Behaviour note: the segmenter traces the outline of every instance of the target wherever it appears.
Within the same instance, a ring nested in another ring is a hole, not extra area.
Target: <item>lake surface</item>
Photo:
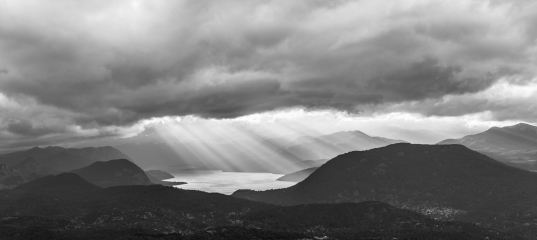
[[[208,192],[215,192],[225,194],[230,194],[239,189],[265,190],[272,189],[284,188],[297,184],[294,182],[276,181],[276,179],[282,176],[281,174],[263,173],[231,172],[214,171],[204,170],[189,170],[185,171],[175,172],[171,173],[176,177],[165,181],[172,181],[187,182],[187,184],[174,186],[181,189],[198,190]]]

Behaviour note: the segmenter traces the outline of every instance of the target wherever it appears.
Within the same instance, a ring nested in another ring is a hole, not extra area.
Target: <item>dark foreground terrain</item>
[[[497,231],[479,227],[472,223],[467,223],[435,220],[414,211],[400,209],[381,202],[368,201],[359,203],[321,204],[300,205],[286,207],[267,204],[220,194],[178,189],[172,187],[158,185],[120,186],[104,188],[91,184],[74,173],[64,173],[35,180],[12,189],[0,191],[0,239],[199,239],[401,239],[405,238],[426,239],[521,239]]]

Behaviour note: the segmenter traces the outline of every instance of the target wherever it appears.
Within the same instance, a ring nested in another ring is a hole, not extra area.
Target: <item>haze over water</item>
[[[189,171],[174,172],[173,174],[175,178],[166,180],[170,181],[187,182],[187,184],[175,186],[174,187],[191,190],[198,190],[208,192],[213,192],[225,194],[230,194],[239,189],[265,190],[272,189],[285,188],[296,184],[295,182],[275,181],[283,174],[261,173],[235,172],[226,172],[210,170],[187,170]]]

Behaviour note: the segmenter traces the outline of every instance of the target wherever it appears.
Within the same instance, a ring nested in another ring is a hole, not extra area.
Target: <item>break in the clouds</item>
[[[34,139],[44,135],[59,139],[114,135],[144,119],[155,117],[194,115],[207,118],[230,118],[287,108],[330,109],[352,113],[387,113],[391,111],[417,113],[427,116],[456,116],[486,112],[499,119],[535,121],[535,87],[525,100],[508,101],[485,93],[500,85],[512,89],[534,86],[537,50],[537,4],[533,1],[449,1],[433,0],[391,1],[364,0],[354,1],[124,1],[67,1],[0,0],[0,134],[4,140]]]

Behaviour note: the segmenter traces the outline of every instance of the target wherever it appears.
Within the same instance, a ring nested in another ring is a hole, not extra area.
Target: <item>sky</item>
[[[432,143],[485,130],[492,126],[504,126],[522,122],[537,124],[537,2],[521,0],[426,0],[380,1],[376,0],[338,1],[303,0],[245,1],[163,1],[103,0],[82,1],[64,0],[0,0],[0,151],[37,146],[82,144],[97,145],[134,136],[154,128],[173,130],[177,125],[190,126],[195,123],[206,129],[237,125],[275,136],[281,134],[317,134],[356,130],[369,134],[420,143]]]

